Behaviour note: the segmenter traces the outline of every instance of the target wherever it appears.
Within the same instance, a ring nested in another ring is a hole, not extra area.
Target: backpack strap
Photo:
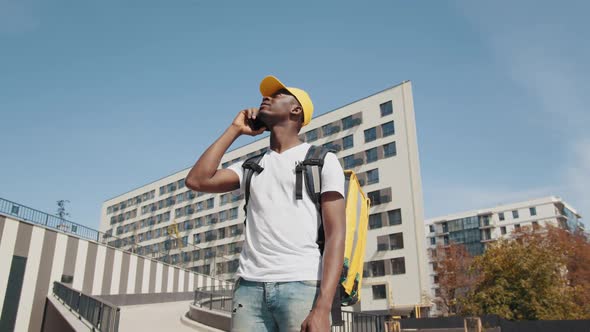
[[[312,145],[309,149],[305,157],[305,159],[296,166],[296,200],[302,200],[303,180],[305,180],[306,188],[309,196],[315,204],[317,209],[320,210],[321,188],[321,173],[324,163],[325,156],[332,150],[321,147]],[[303,179],[303,174],[305,171],[305,179]]]
[[[249,158],[241,165],[244,171],[244,180],[243,178],[244,184],[245,201],[244,210],[245,214],[247,214],[247,206],[249,201],[250,195],[250,190],[251,180],[254,173],[259,174],[265,169],[259,165],[259,164],[265,153],[263,153]],[[246,223],[246,219],[245,217],[244,223]]]
[[[312,145],[309,149],[304,160],[297,165],[296,170],[296,199],[302,199],[303,181],[305,181],[305,185],[308,195],[316,207],[321,222],[321,174],[324,163],[324,160],[327,154],[332,151],[323,147]],[[317,243],[321,254],[323,254],[325,239],[323,223],[319,225]]]
[[[304,160],[296,166],[296,199],[301,201],[303,194],[303,175],[305,172],[305,181],[307,193],[314,203],[318,212],[320,220],[322,220],[321,209],[321,174],[325,158],[328,153],[334,151],[321,147],[312,145],[309,149]],[[343,326],[341,310],[341,298],[344,293],[341,283],[339,283],[336,290],[331,308],[332,326]],[[325,241],[323,222],[321,222],[318,231],[318,238],[317,242],[319,247],[320,252],[323,256]]]

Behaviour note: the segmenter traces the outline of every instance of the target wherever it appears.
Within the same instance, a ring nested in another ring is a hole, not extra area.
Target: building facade
[[[426,307],[430,304],[424,228],[422,190],[411,82],[404,82],[397,85],[317,117],[301,131],[300,138],[311,144],[326,146],[334,150],[345,169],[354,169],[372,203],[366,251],[360,310],[365,311],[387,310],[406,315],[417,306]],[[186,169],[106,201],[103,203],[100,230],[118,238],[112,244],[174,264],[179,264],[194,271],[228,280],[232,279],[236,270],[243,240],[244,228],[243,196],[234,193],[206,194],[192,191],[185,187],[184,179],[190,169]],[[222,162],[222,168],[268,150],[268,137],[225,153]]]
[[[428,247],[428,257],[429,261],[428,268],[431,287],[431,297],[435,299],[438,295],[438,288],[435,263],[433,259],[433,253],[438,246],[445,246],[452,243],[463,244],[468,252],[474,256],[482,254],[488,245],[497,239],[510,238],[512,233],[525,227],[532,228],[542,227],[549,225],[572,231],[584,231],[584,226],[581,220],[581,215],[572,207],[560,198],[555,196],[551,196],[537,199],[502,205],[491,208],[470,211],[429,219],[425,223],[426,240]],[[433,316],[440,313],[435,306],[432,311]]]

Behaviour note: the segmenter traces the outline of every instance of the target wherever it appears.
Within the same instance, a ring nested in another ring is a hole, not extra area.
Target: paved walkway
[[[170,331],[181,332],[209,331],[209,329],[199,329],[193,328],[181,323],[181,317],[188,312],[190,301],[183,301],[179,302],[175,302],[141,305],[125,306],[121,307],[121,314],[120,318],[119,331],[123,332],[146,331]]]

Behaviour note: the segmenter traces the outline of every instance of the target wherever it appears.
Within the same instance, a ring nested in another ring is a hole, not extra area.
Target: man
[[[233,142],[241,135],[259,135],[266,130],[270,130],[270,147],[259,163],[265,170],[252,176],[247,213],[245,239],[236,274],[237,279],[234,291],[232,321],[232,331],[291,331],[322,332],[330,330],[330,310],[342,270],[345,235],[344,177],[342,168],[334,154],[330,153],[326,156],[321,176],[321,210],[325,236],[325,245],[323,255],[319,251],[317,240],[319,221],[317,209],[305,189],[302,200],[295,199],[296,165],[304,159],[310,145],[300,141],[298,135],[302,126],[309,124],[313,113],[313,105],[306,91],[295,88],[288,88],[272,75],[261,80],[260,89],[263,97],[260,108],[251,108],[241,111],[219,139],[209,147],[192,168],[186,178],[186,186],[197,191],[215,193],[227,192],[243,188],[243,174],[242,163],[237,163],[226,169],[218,169],[222,157]],[[265,125],[257,130],[254,124],[261,122]]]

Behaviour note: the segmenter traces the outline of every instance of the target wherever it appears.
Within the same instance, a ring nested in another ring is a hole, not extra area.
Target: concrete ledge
[[[186,314],[180,317],[180,322],[184,325],[193,329],[196,331],[213,332],[224,332],[223,330],[217,329],[200,323],[195,321],[188,317],[188,311]]]
[[[231,313],[222,311],[205,309],[196,306],[192,304],[189,307],[189,311],[187,315],[190,319],[197,322],[221,331],[230,331],[231,327]]]
[[[194,299],[194,294],[193,290],[188,292],[166,293],[152,293],[130,294],[102,295],[95,295],[99,298],[107,301],[119,306],[138,305],[158,303],[176,302],[183,301],[189,301]]]

